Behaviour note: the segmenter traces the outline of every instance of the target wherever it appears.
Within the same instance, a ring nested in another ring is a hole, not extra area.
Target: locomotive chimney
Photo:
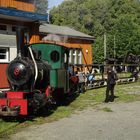
[[[16,34],[17,48],[17,57],[21,57],[22,55],[22,53],[24,45],[24,29],[21,27],[17,27]]]

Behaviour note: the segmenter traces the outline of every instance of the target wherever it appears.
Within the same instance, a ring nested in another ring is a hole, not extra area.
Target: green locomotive
[[[53,88],[59,88],[64,90],[64,93],[68,92],[69,88],[69,81],[68,64],[69,56],[69,52],[68,48],[64,47],[65,46],[60,46],[56,44],[34,44],[30,46],[33,48],[31,49],[35,50],[40,51],[41,55],[41,57],[40,59],[44,61],[47,61],[51,66],[49,80],[50,78],[50,86]]]
[[[16,47],[19,49],[18,52],[17,57],[11,62],[10,63],[7,69],[7,75],[10,85],[11,89],[8,91],[4,91],[1,93],[0,100],[0,115],[3,116],[9,116],[28,115],[28,114],[33,112],[34,113],[38,112],[38,110],[47,105],[48,102],[54,102],[61,103],[65,96],[67,96],[72,90],[71,88],[75,86],[77,84],[78,80],[78,79],[75,75],[74,80],[74,81],[70,79],[68,68],[69,53],[69,49],[63,46],[55,44],[43,43],[40,43],[36,44],[31,44],[22,48],[20,46]]]

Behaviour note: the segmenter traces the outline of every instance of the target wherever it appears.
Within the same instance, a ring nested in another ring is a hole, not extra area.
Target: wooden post
[[[30,25],[30,41],[29,42],[30,44],[35,43],[39,43],[40,40],[39,35],[39,23],[33,23],[31,27]]]
[[[107,43],[106,37],[106,33],[104,33],[104,73],[106,73],[106,52],[107,54],[106,50],[107,48],[107,44],[106,41]]]

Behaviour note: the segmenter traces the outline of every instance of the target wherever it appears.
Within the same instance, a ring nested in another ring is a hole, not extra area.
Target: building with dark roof
[[[42,26],[41,24],[39,29],[40,35],[40,40],[43,42],[55,42],[55,43],[63,45],[69,48],[70,48],[70,61],[69,59],[70,64],[79,65],[91,65],[92,63],[92,45],[94,41],[94,37],[83,33],[75,30],[71,28],[63,26],[59,26],[50,24],[43,24]]]
[[[39,29],[40,33],[42,34],[46,33],[44,34],[48,33],[46,34],[52,34],[61,36],[65,37],[68,36],[70,38],[77,38],[85,40],[89,40],[94,41],[94,37],[81,32],[77,31],[76,30],[65,26],[61,26],[49,24],[44,24],[40,26]]]

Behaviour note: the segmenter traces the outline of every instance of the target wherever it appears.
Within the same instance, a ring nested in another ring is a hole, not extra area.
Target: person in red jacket
[[[107,70],[107,81],[106,96],[105,101],[106,103],[110,101],[113,102],[115,97],[114,94],[114,88],[116,84],[116,80],[118,80],[117,74],[113,71],[112,67],[109,67]]]

